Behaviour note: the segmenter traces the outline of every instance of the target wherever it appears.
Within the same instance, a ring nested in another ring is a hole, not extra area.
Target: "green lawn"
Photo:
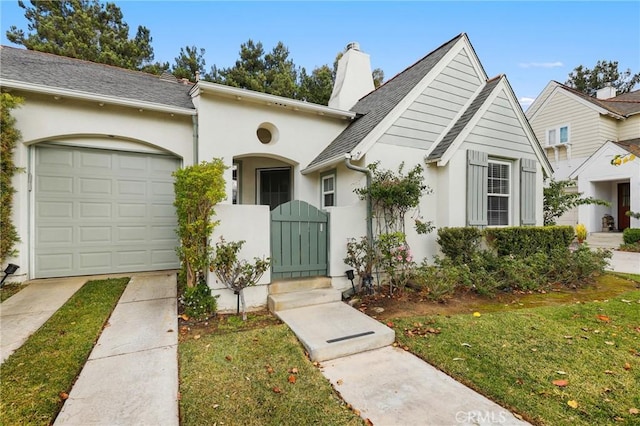
[[[605,300],[496,312],[479,312],[480,316],[469,314],[417,317],[393,320],[399,344],[453,377],[515,412],[534,424],[555,425],[603,425],[607,424],[640,425],[640,347],[640,291],[636,290]]]
[[[128,278],[89,281],[79,290],[35,333],[13,354],[0,367],[0,374],[2,381],[0,392],[0,423],[6,425],[49,424],[53,422],[62,406],[65,394],[68,393],[86,361],[103,328],[129,280]]]
[[[362,425],[364,421],[346,406],[317,368],[306,357],[301,346],[291,331],[283,324],[270,324],[260,328],[243,331],[229,332],[229,325],[222,331],[207,335],[191,334],[182,338],[179,347],[180,367],[181,425],[310,425]]]
[[[27,286],[20,283],[6,282],[0,288],[0,302],[4,302],[4,301]]]

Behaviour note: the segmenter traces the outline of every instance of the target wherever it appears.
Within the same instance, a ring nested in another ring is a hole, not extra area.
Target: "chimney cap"
[[[360,46],[358,42],[351,42],[347,44],[346,49],[347,51],[352,49],[355,50],[359,51],[360,50]]]

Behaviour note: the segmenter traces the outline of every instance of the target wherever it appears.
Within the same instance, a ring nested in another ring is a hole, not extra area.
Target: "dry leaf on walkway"
[[[343,380],[342,379],[338,379],[336,383],[337,385],[341,385],[343,384]]]
[[[573,408],[577,408],[579,404],[578,403],[578,402],[574,400],[571,400],[567,402],[567,405]]]
[[[568,385],[568,381],[564,379],[558,379],[552,381],[553,384],[559,387],[565,387]]]

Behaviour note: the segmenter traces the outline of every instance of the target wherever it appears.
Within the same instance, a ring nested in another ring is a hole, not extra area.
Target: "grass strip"
[[[27,286],[17,283],[10,282],[4,284],[0,289],[0,302],[3,302]]]
[[[640,291],[632,291],[608,300],[577,302],[570,305],[542,307],[503,312],[441,316],[414,317],[394,320],[394,326],[399,344],[448,374],[500,404],[520,414],[534,424],[557,425],[640,424],[640,339]]]
[[[254,425],[362,425],[364,421],[348,408],[321,373],[305,356],[303,350],[293,334],[286,326],[282,325],[268,325],[263,328],[233,333],[198,335],[182,340],[179,346],[180,363],[181,425],[211,425],[215,424]]]
[[[62,393],[68,393],[86,361],[104,326],[130,278],[115,279],[89,281],[72,296],[60,309],[13,354],[0,367],[2,386],[0,392],[0,422],[7,425],[49,424],[53,422],[63,404]]]

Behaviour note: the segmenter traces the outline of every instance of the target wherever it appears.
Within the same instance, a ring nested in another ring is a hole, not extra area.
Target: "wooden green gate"
[[[271,242],[272,280],[301,277],[327,276],[328,214],[305,202],[296,200],[282,204],[271,211]]]

